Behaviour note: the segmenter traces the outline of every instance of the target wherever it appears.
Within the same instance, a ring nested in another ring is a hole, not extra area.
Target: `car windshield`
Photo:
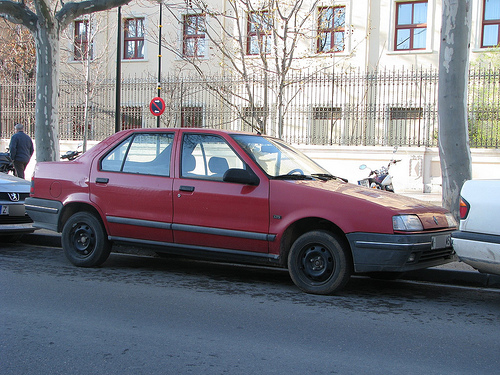
[[[328,172],[312,160],[299,151],[294,149],[288,145],[277,139],[256,135],[234,135],[233,137],[238,143],[270,177],[279,178],[301,178],[299,177],[334,178]]]

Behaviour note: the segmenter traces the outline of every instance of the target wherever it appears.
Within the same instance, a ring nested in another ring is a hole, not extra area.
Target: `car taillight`
[[[461,196],[459,207],[460,215],[460,219],[462,220],[466,219],[470,209],[470,204],[462,197]]]
[[[30,192],[30,196],[34,196],[34,179],[33,177],[31,181]]]

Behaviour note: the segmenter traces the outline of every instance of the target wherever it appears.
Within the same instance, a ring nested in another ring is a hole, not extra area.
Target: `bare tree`
[[[443,183],[443,206],[451,210],[458,218],[460,191],[464,181],[471,179],[472,175],[471,157],[469,143],[467,105],[468,64],[471,16],[471,0],[443,0],[443,7],[439,72],[438,107],[439,127],[439,150]]]
[[[35,45],[33,37],[27,29],[19,25],[13,24],[4,20],[0,20],[0,77],[15,80],[24,80],[33,78],[35,74]]]
[[[73,123],[81,131],[75,131],[74,135],[83,139],[83,153],[87,148],[87,143],[91,126],[91,111],[96,91],[96,87],[105,80],[107,79],[105,69],[108,55],[106,49],[95,50],[94,45],[98,34],[104,35],[109,33],[102,33],[104,29],[111,29],[111,25],[105,25],[102,19],[91,14],[76,20],[73,27],[68,27],[62,36],[68,43],[61,48],[67,54],[68,58],[65,63],[66,73],[63,78],[67,78],[80,83],[83,88],[83,95],[80,102],[76,103],[75,112],[72,119]],[[105,45],[110,45],[111,39],[103,41]],[[114,37],[115,32],[110,32],[109,38]],[[83,111],[83,118],[77,115]],[[71,85],[72,90],[75,88]]]
[[[19,2],[0,0],[0,15],[12,23],[23,25],[31,32],[35,40],[37,66],[36,73],[37,85],[36,83],[35,137],[37,146],[36,155],[38,161],[58,160],[59,156],[58,129],[59,88],[60,42],[61,32],[75,19],[83,15],[106,10],[129,3],[132,0],[90,0],[79,2],[72,2],[66,3],[55,0],[34,0],[32,8],[23,1]]]
[[[210,42],[212,57],[216,56],[223,66],[224,74],[242,79],[244,86],[244,95],[234,90],[228,85],[224,87],[212,87],[226,103],[238,111],[242,120],[260,132],[269,133],[268,122],[271,98],[273,98],[276,122],[275,127],[277,137],[283,136],[284,120],[288,105],[284,94],[288,86],[295,83],[288,80],[290,71],[299,70],[304,66],[301,61],[307,57],[299,53],[299,44],[304,43],[310,47],[318,36],[308,27],[318,5],[319,0],[310,1],[300,0],[270,0],[262,1],[240,0],[229,0],[227,9],[223,10],[216,9],[199,0],[191,0],[192,13],[205,15],[208,20],[200,30]],[[195,43],[189,45],[183,44],[180,49],[178,44],[167,39],[168,35],[162,39],[162,45],[195,69],[203,79],[206,75],[208,62],[203,59],[206,46],[202,46],[203,50],[198,54],[200,46]],[[186,28],[194,30],[198,25],[191,24],[189,13],[186,18],[177,21]],[[244,112],[233,103],[235,98],[247,103]],[[256,95],[257,81],[260,87],[259,96]],[[172,39],[176,41],[176,35],[172,35]],[[174,9],[171,14],[177,16]],[[227,90],[233,90],[229,96]],[[260,76],[258,81],[254,78]],[[208,78],[205,82],[209,84]]]

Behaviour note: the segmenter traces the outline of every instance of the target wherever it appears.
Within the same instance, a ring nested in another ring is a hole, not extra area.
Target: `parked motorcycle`
[[[389,174],[389,170],[390,166],[395,164],[402,160],[395,160],[394,156],[389,162],[387,166],[382,166],[380,169],[374,170],[371,169],[365,164],[360,165],[359,170],[369,169],[370,171],[368,177],[358,181],[358,185],[376,189],[385,190],[390,192],[394,192],[392,181],[392,175]],[[396,147],[393,153],[397,151]]]
[[[15,175],[15,170],[12,159],[11,158],[9,152],[4,152],[6,153],[0,153],[0,172],[8,174],[8,173],[12,172],[13,175]]]

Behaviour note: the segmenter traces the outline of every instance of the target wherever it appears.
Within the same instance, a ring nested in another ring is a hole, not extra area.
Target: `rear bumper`
[[[59,216],[63,207],[62,203],[58,201],[43,199],[28,197],[25,201],[25,207],[26,211],[33,221],[33,226],[37,228],[49,229],[57,232],[58,230]]]
[[[347,235],[352,250],[355,272],[403,272],[426,268],[444,264],[458,260],[451,245],[451,235],[452,231],[445,231],[443,232],[437,232],[418,234],[410,234],[404,235],[398,234],[352,233]]]
[[[500,275],[500,236],[496,235],[457,231],[453,233],[452,238],[453,246],[460,260],[468,264],[482,272]]]

